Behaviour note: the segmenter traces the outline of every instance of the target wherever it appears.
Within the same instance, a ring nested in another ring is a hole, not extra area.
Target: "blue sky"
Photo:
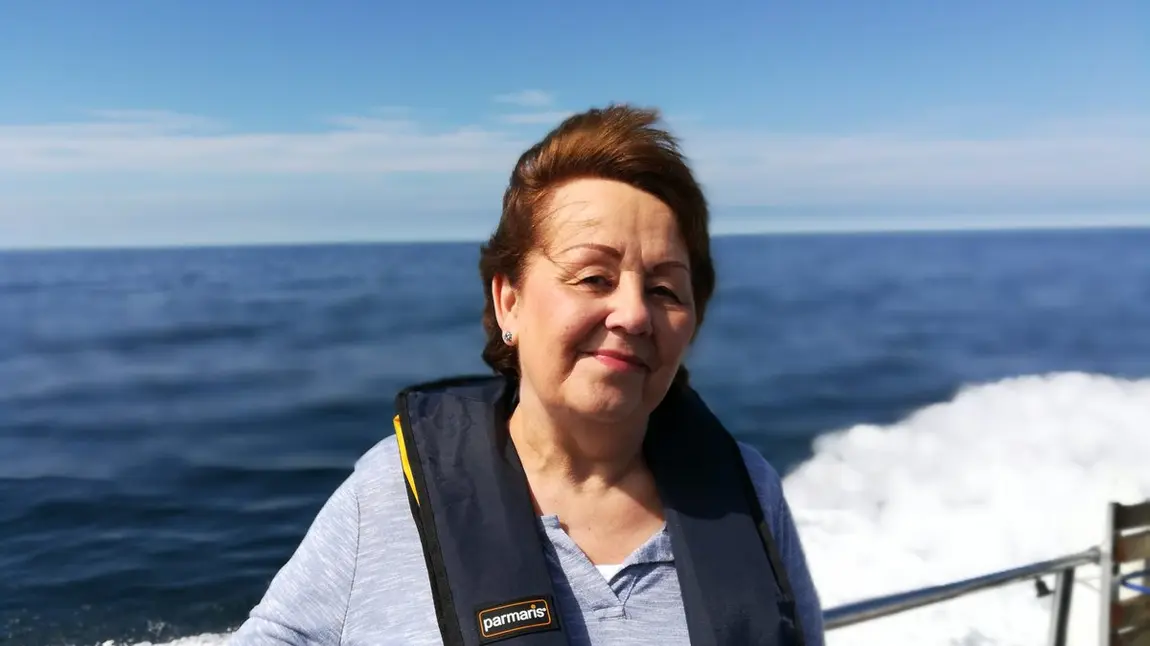
[[[503,184],[518,154],[569,112],[620,100],[660,107],[677,133],[710,195],[717,232],[1150,223],[1150,4],[1142,0],[925,3],[920,1],[547,3],[222,1],[7,0],[0,12],[0,247],[481,238],[495,225]]]

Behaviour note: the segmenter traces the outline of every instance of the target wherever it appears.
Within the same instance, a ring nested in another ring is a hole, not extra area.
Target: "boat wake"
[[[1017,378],[965,388],[953,400],[924,408],[897,424],[881,427],[862,425],[818,438],[813,458],[785,477],[785,489],[794,511],[825,608],[861,599],[962,579],[1083,550],[1103,541],[1106,504],[1110,501],[1133,503],[1150,497],[1150,380],[1131,381],[1077,372]],[[827,645],[874,644],[1037,646],[1045,643],[1052,597],[1039,598],[1033,585],[1020,583],[830,632]],[[1069,644],[1097,644],[1099,607],[1097,566],[1078,569],[1069,628]]]

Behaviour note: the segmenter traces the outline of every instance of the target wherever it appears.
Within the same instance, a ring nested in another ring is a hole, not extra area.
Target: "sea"
[[[393,395],[404,385],[449,375],[484,372],[476,242],[102,250],[0,252],[0,643],[16,645],[223,645],[300,541],[317,511],[366,450],[392,433]],[[755,445],[780,472],[824,607],[976,575],[1085,549],[1102,541],[1106,502],[1150,499],[1150,229],[728,236],[713,241],[720,284],[688,363],[695,385],[735,435]],[[1037,645],[1045,642],[1050,602],[1026,582],[828,633],[828,644]],[[1075,584],[1071,643],[1097,644],[1098,571],[1083,567]]]

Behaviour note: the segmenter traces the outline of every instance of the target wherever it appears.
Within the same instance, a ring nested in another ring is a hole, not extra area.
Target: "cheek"
[[[695,329],[695,319],[692,313],[686,312],[667,312],[661,322],[660,337],[664,340],[660,344],[662,353],[667,360],[679,358],[685,353]]]
[[[555,347],[562,347],[573,353],[576,347],[585,343],[587,338],[602,320],[603,316],[593,304],[584,299],[556,290],[542,295],[533,301],[530,316],[533,333],[542,343],[538,344],[548,352],[553,353]]]
[[[574,352],[581,346],[585,349],[595,335],[601,334],[605,314],[588,304],[581,302],[567,304],[561,308],[557,308],[546,314],[556,330],[560,340],[569,351]]]

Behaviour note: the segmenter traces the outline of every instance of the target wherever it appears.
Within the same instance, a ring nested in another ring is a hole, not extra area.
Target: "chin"
[[[617,423],[635,419],[651,412],[646,409],[645,394],[646,379],[636,376],[622,379],[581,379],[574,383],[569,383],[565,398],[568,408],[577,414],[604,423]]]

